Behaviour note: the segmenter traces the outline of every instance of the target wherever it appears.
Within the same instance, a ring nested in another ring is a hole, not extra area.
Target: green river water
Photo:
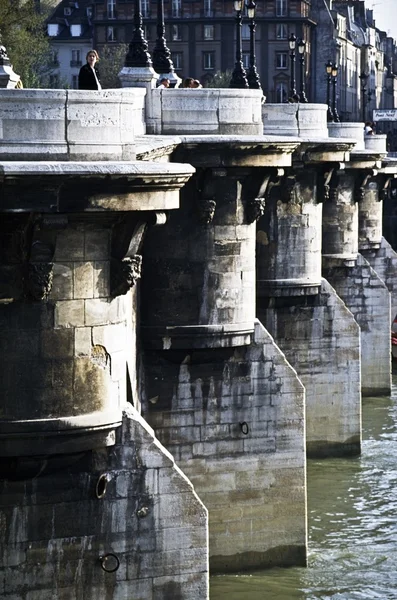
[[[211,578],[210,600],[397,600],[397,375],[393,375],[393,389],[390,397],[368,398],[363,399],[363,443],[361,456],[357,458],[317,460],[308,460],[309,564],[308,568],[273,569],[261,572],[231,576],[217,576]]]

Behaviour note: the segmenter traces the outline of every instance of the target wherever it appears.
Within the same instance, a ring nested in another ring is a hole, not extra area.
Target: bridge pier
[[[367,189],[370,180],[377,172],[373,170],[376,165],[370,157],[360,156],[361,164],[357,170],[353,168],[335,172],[329,202],[324,205],[323,224],[323,273],[354,316],[361,329],[361,386],[363,395],[380,395],[389,393],[391,389],[391,362],[390,325],[391,313],[390,294],[384,282],[359,252],[359,202],[369,202],[368,197],[374,193]],[[367,223],[362,220],[363,229],[369,230]],[[378,212],[374,211],[373,215],[375,219]],[[364,245],[364,232],[362,238]]]
[[[210,567],[212,572],[233,572],[245,569],[306,563],[306,499],[304,422],[305,398],[303,385],[267,331],[255,318],[255,219],[262,211],[263,195],[269,180],[270,170],[288,164],[295,143],[212,136],[208,140],[187,138],[171,156],[175,161],[185,160],[197,168],[197,172],[181,195],[181,208],[160,231],[149,233],[145,249],[142,285],[142,323],[146,400],[143,413],[160,440],[173,455],[177,463],[190,478],[209,511],[210,521]]]
[[[328,282],[321,276],[321,242],[323,201],[327,202],[329,181],[333,171],[333,163],[306,164],[303,170],[295,160],[293,170],[271,190],[263,216],[258,220],[257,235],[257,314],[299,375],[306,390],[306,446],[308,456],[325,456],[354,455],[360,453],[361,439],[360,340],[359,327],[345,305]],[[343,158],[343,153],[335,147],[333,156],[328,155],[325,145],[322,149],[322,158],[335,162]]]
[[[77,149],[64,138],[68,100],[66,91],[18,90],[18,101],[30,107],[19,114],[19,125],[27,139],[18,139],[18,151],[31,160],[17,160],[15,140],[1,139],[0,299],[1,395],[0,434],[0,552],[2,568],[0,595],[4,598],[72,598],[78,600],[132,597],[136,600],[208,598],[208,513],[191,484],[134,407],[127,403],[127,386],[134,406],[140,405],[136,372],[137,282],[140,276],[142,243],[146,231],[157,215],[179,206],[179,190],[194,172],[189,165],[165,165],[119,161],[120,157],[133,151],[133,137],[103,136],[102,123],[121,131],[116,116],[130,118],[119,106],[120,97],[113,103],[108,92],[74,92],[72,99],[85,106],[81,112],[96,116],[94,120],[76,117],[71,136],[85,142],[77,147],[86,157],[78,163],[70,159]],[[64,161],[48,161],[49,147],[57,148]],[[0,120],[4,123],[9,117],[0,93]],[[123,91],[129,106],[134,105],[134,91]],[[34,145],[34,132],[41,131],[41,143]],[[100,116],[94,106],[104,98]],[[5,105],[10,101],[10,92],[6,89]],[[109,159],[99,163],[101,154]],[[113,151],[117,160],[109,160]]]

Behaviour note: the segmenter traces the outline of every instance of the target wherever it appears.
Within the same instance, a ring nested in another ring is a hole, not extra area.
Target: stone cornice
[[[13,212],[72,212],[113,211],[117,212],[136,211],[155,211],[179,208],[179,191],[195,171],[191,165],[171,163],[164,164],[143,162],[105,162],[101,163],[65,162],[48,163],[28,161],[24,162],[0,162],[0,211]]]

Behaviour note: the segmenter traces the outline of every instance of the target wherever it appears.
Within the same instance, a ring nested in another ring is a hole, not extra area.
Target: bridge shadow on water
[[[371,397],[363,399],[363,444],[361,457],[342,459],[308,460],[309,564],[308,568],[270,569],[266,571],[232,576],[217,576],[211,578],[211,600],[340,600],[397,600],[397,373],[393,373],[392,394],[388,397]]]

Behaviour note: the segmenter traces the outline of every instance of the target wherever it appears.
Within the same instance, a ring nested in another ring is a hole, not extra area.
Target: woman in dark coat
[[[91,50],[86,54],[86,59],[87,63],[81,67],[79,74],[78,81],[78,85],[79,89],[84,90],[101,90],[100,76],[96,64],[99,59],[98,54],[96,50]]]

